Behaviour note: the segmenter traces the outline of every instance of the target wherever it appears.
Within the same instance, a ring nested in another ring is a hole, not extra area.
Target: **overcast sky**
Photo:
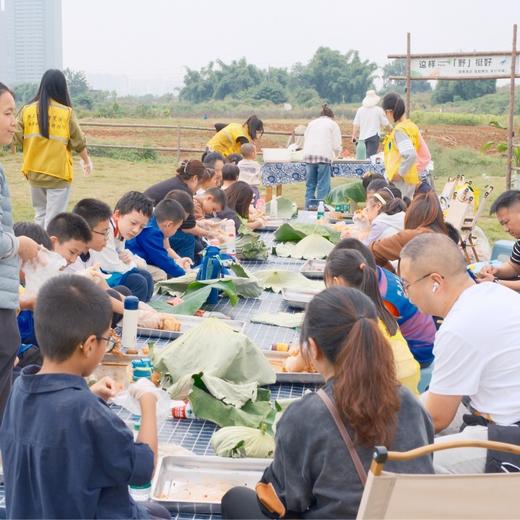
[[[406,31],[412,32],[412,52],[438,52],[511,49],[513,23],[520,23],[520,0],[441,0],[426,2],[419,0],[262,0],[255,2],[239,2],[232,0],[62,0],[63,14],[64,66],[97,74],[123,74],[131,76],[182,77],[184,67],[199,68],[211,60],[220,59],[227,62],[244,56],[248,62],[261,66],[289,66],[298,61],[307,62],[319,46],[326,46],[345,52],[351,49],[359,50],[361,57],[370,59],[381,65],[385,63],[387,53],[405,53]]]

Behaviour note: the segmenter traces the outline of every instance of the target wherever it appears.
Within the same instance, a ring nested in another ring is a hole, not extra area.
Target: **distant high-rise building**
[[[22,83],[38,83],[46,70],[52,68],[61,69],[63,65],[62,50],[62,25],[61,0],[0,0],[0,33],[2,40],[0,47],[0,81],[9,85],[14,85]]]

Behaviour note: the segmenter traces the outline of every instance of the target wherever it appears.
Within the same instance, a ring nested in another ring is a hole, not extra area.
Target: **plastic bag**
[[[44,283],[51,278],[59,274],[62,268],[66,266],[66,260],[60,255],[44,248],[40,249],[36,258],[32,261],[24,263],[22,267],[25,277],[25,296],[36,296]]]
[[[138,400],[134,399],[127,390],[126,390],[113,397],[111,401],[115,404],[124,408],[134,415],[141,415],[141,408]],[[157,397],[157,416],[160,418],[170,417],[172,408],[170,397],[167,392],[159,388],[155,388],[155,394]]]

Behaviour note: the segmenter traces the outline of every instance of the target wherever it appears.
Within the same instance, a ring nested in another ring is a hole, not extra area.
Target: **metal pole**
[[[514,125],[515,94],[515,84],[516,62],[517,25],[513,24],[513,31],[512,52],[511,71],[510,94],[509,107],[508,134],[508,144],[507,167],[506,185],[507,189],[511,189],[512,164],[513,158],[513,147]]]
[[[406,68],[406,117],[409,117],[410,111],[410,101],[411,79],[411,35],[408,31],[407,36],[407,45]]]
[[[180,159],[180,155],[181,149],[180,151],[181,135],[181,131],[180,126],[177,126],[177,163],[179,163]]]

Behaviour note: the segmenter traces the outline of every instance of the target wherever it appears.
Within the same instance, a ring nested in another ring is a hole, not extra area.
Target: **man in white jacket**
[[[338,156],[342,149],[342,144],[341,131],[339,126],[334,120],[334,115],[331,109],[327,105],[323,105],[320,117],[313,120],[309,123],[305,132],[304,141],[304,161],[306,164],[306,184],[305,209],[307,209],[310,200],[315,198],[322,200],[327,196],[330,191],[331,185],[331,162]]]

